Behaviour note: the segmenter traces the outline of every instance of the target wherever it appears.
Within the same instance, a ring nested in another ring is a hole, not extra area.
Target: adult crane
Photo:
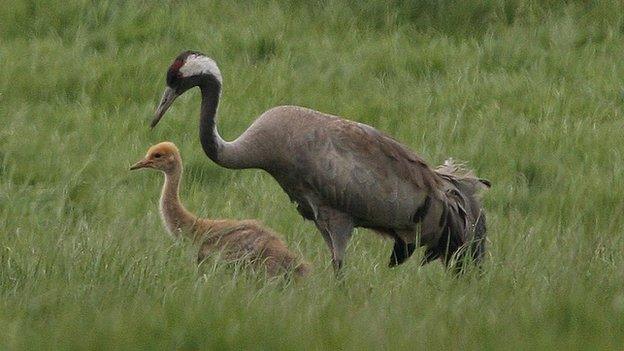
[[[155,127],[176,98],[195,86],[201,90],[201,103],[199,128],[201,145],[206,155],[217,164],[230,169],[258,168],[269,172],[296,205],[303,218],[314,221],[331,251],[333,267],[337,271],[342,267],[346,248],[354,227],[369,228],[395,241],[389,265],[394,266],[402,263],[411,256],[417,246],[425,246],[424,264],[439,257],[448,265],[453,257],[469,257],[479,262],[485,250],[485,218],[477,194],[478,189],[489,187],[489,182],[478,178],[449,161],[436,169],[430,168],[425,161],[400,143],[370,126],[305,108],[294,106],[279,106],[265,112],[236,140],[229,142],[222,139],[216,128],[216,117],[222,86],[222,75],[214,60],[199,52],[185,51],[175,58],[166,75],[166,88],[150,126]]]

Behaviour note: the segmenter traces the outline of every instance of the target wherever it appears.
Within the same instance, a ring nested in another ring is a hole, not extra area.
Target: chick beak
[[[130,170],[134,170],[151,167],[152,164],[151,161],[150,161],[146,159],[142,159],[130,167]]]

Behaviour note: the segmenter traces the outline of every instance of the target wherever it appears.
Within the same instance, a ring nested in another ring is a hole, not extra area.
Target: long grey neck
[[[162,191],[160,201],[160,210],[162,218],[168,231],[175,237],[185,236],[194,239],[193,229],[197,219],[197,217],[185,209],[180,200],[179,195],[179,189],[182,173],[182,167],[180,164],[176,169],[165,173],[165,180]]]
[[[200,86],[202,97],[200,115],[200,139],[202,147],[206,155],[213,161],[219,165],[226,168],[235,169],[254,168],[256,166],[249,160],[250,156],[244,146],[244,142],[238,139],[233,142],[224,141],[219,134],[216,125],[216,115],[220,96],[221,84],[211,81]]]

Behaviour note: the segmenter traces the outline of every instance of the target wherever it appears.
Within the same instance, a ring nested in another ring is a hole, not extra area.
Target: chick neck
[[[179,193],[179,189],[183,171],[181,162],[177,162],[172,168],[163,171],[165,178],[160,200],[160,212],[166,228],[175,238],[183,237],[187,237],[194,240],[194,228],[197,221],[197,217],[186,209],[180,200]]]

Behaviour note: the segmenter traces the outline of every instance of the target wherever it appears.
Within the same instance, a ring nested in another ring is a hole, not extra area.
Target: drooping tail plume
[[[448,158],[442,165],[438,166],[435,170],[437,174],[444,178],[451,178],[462,186],[462,190],[470,194],[475,194],[482,190],[487,189],[491,187],[491,181],[477,177],[472,170],[467,168],[465,164],[460,162],[455,162],[452,158]]]
[[[461,270],[462,262],[468,257],[478,264],[482,259],[485,253],[486,235],[486,220],[479,196],[480,191],[491,187],[491,183],[487,180],[476,177],[473,171],[467,168],[461,163],[456,163],[452,159],[448,159],[434,170],[443,181],[443,190],[445,200],[444,209],[440,223],[443,230],[439,245],[431,254],[443,257],[447,264],[454,260],[456,269]]]

